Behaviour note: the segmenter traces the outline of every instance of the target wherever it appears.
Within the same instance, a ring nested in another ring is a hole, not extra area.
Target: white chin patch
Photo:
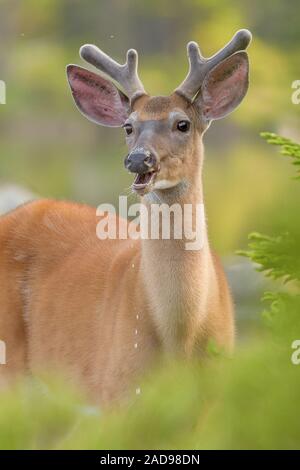
[[[155,182],[153,188],[156,189],[160,190],[167,189],[171,188],[177,185],[179,183],[175,181],[171,181],[164,179]]]

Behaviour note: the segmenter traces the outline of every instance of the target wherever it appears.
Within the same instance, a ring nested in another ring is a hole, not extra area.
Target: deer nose
[[[125,168],[133,173],[143,174],[148,172],[156,166],[157,160],[155,156],[149,151],[131,151],[125,159]]]

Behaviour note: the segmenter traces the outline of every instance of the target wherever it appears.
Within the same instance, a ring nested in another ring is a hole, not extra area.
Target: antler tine
[[[247,48],[252,38],[250,31],[243,29],[237,32],[226,46],[210,58],[205,58],[201,55],[199,47],[196,42],[189,42],[187,46],[187,50],[189,61],[189,71],[187,77],[175,91],[183,96],[190,101],[191,101],[199,90],[204,79],[208,72],[217,64],[236,52],[244,50]]]
[[[136,50],[132,49],[128,50],[125,64],[120,65],[97,47],[96,46],[87,44],[81,47],[80,51],[80,55],[84,60],[93,65],[118,83],[123,89],[128,98],[132,100],[138,96],[146,93],[142,83],[139,78],[137,70],[138,62],[138,55]]]

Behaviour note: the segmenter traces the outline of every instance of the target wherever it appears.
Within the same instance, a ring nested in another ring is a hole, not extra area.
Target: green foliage
[[[291,140],[277,135],[273,133],[264,132],[259,135],[263,138],[270,144],[275,145],[280,147],[281,154],[292,158],[293,159],[292,163],[297,167],[297,174],[296,178],[300,179],[300,144],[296,143]]]
[[[263,316],[269,326],[278,330],[285,324],[296,325],[299,320],[300,298],[300,294],[291,295],[286,292],[278,292],[266,291],[263,296],[262,300],[269,304],[269,308],[263,311]],[[283,327],[283,331],[281,331],[281,335],[285,329]]]
[[[257,265],[257,270],[264,273],[265,276],[275,280],[280,280],[285,284],[291,281],[300,281],[300,225],[298,215],[295,211],[295,206],[289,210],[289,224],[288,231],[276,236],[271,236],[255,232],[249,235],[249,250],[241,250],[237,253],[247,257]],[[292,158],[292,162],[297,168],[298,175],[295,179],[300,179],[299,169],[300,161],[300,145],[289,139],[281,137],[273,133],[264,132],[260,134],[269,144],[279,146],[281,154]],[[284,305],[291,296],[288,294],[274,294],[274,297],[269,293],[264,296],[264,300],[269,300],[271,304],[270,316],[278,309],[284,310]]]
[[[0,414],[0,448],[83,449],[284,449],[299,448],[300,428],[298,405],[300,382],[299,369],[291,364],[291,345],[283,343],[279,346],[268,336],[262,341],[252,341],[251,346],[240,348],[234,359],[230,360],[222,358],[214,359],[202,366],[197,363],[170,363],[163,365],[143,381],[139,397],[115,411],[100,412],[98,408],[87,407],[63,386],[57,386],[47,379],[42,386],[36,383],[20,384],[15,391],[1,395]]]
[[[300,238],[298,233],[296,236],[285,233],[279,236],[270,236],[257,233],[253,233],[248,236],[250,241],[249,246],[250,250],[246,251],[238,251],[238,254],[246,256],[254,262],[258,264],[257,270],[264,273],[266,276],[276,280],[281,278],[285,282],[292,280],[300,280]]]
[[[271,309],[264,311],[264,317],[270,320],[275,320],[281,323],[283,318],[289,316],[293,318],[292,312],[296,312],[300,304],[300,283],[300,227],[297,208],[297,213],[290,211],[289,227],[287,232],[277,236],[270,236],[258,233],[253,233],[249,235],[249,250],[245,251],[240,251],[239,254],[244,255],[258,265],[257,270],[263,272],[266,276],[276,280],[280,280],[285,284],[294,280],[293,288],[284,292],[266,292],[262,300],[268,301]],[[297,166],[297,170],[299,174],[300,156],[300,145],[290,140],[279,136],[273,133],[264,132],[261,135],[269,144],[279,146],[281,154],[292,158],[292,163]],[[300,175],[296,179],[300,179]]]

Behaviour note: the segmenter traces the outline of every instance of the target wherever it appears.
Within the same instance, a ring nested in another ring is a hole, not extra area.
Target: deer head
[[[246,30],[239,30],[224,48],[210,58],[203,58],[196,42],[190,42],[187,47],[189,62],[189,71],[187,76],[178,88],[168,97],[161,96],[151,97],[147,94],[137,74],[138,56],[134,49],[128,50],[126,63],[121,65],[113,60],[95,46],[85,44],[80,50],[81,57],[104,73],[105,77],[75,65],[68,65],[67,74],[73,97],[78,108],[87,118],[101,125],[124,128],[129,152],[125,159],[125,167],[131,172],[136,174],[132,187],[134,191],[142,195],[153,190],[167,190],[176,186],[182,182],[189,182],[201,156],[199,150],[202,135],[213,120],[223,118],[238,106],[247,92],[249,68],[248,57],[245,51],[251,40],[251,33]]]

